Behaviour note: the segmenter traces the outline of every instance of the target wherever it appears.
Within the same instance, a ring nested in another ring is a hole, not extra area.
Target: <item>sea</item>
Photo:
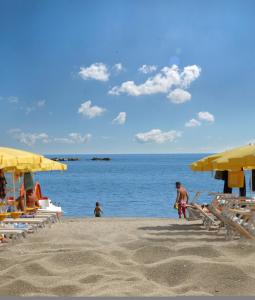
[[[65,162],[68,166],[67,171],[39,172],[35,174],[35,180],[40,182],[43,195],[49,197],[54,203],[58,204],[62,207],[65,216],[72,217],[93,217],[93,211],[97,200],[101,204],[104,217],[152,217],[173,218],[177,217],[177,212],[174,206],[176,195],[175,182],[180,181],[187,190],[190,196],[190,202],[197,191],[201,191],[201,196],[198,200],[199,203],[209,203],[213,197],[207,194],[213,192],[222,192],[223,188],[223,181],[214,179],[212,172],[193,172],[188,165],[197,160],[209,154],[163,154],[145,155],[141,154],[117,155],[97,155],[97,157],[110,157],[111,161],[91,161],[92,155],[68,155],[49,155],[46,157],[77,157],[80,161],[73,161]]]

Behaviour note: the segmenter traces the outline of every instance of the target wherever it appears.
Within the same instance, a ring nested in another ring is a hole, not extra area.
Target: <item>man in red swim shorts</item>
[[[189,198],[188,194],[186,190],[181,184],[180,182],[176,182],[176,186],[177,194],[175,205],[177,204],[178,206],[178,212],[179,218],[181,218],[183,213],[183,215],[186,220],[186,204],[188,204],[188,200]]]

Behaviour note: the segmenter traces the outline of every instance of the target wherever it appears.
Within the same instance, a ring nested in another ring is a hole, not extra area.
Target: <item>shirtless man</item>
[[[176,182],[177,198],[176,196],[175,206],[177,203],[178,207],[178,212],[179,218],[181,218],[183,213],[183,215],[186,220],[186,206],[188,203],[189,198],[188,194],[186,190],[181,184],[180,182]]]

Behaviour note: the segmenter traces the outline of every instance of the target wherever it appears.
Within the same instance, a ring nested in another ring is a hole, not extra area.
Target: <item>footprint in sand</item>
[[[32,294],[37,293],[41,291],[40,288],[37,287],[25,280],[24,280],[16,279],[18,280],[8,281],[8,284],[5,284],[0,286],[1,290],[1,296],[25,296],[29,294]]]
[[[176,255],[178,256],[182,256],[189,255],[187,256],[194,255],[209,258],[214,258],[221,256],[222,254],[218,251],[211,247],[206,246],[202,246],[200,247],[187,247],[181,248],[176,251]]]
[[[146,267],[144,273],[145,277],[149,280],[155,281],[159,284],[170,287],[182,286],[183,282],[190,286],[190,290],[194,290],[199,281],[199,287],[201,291],[215,295],[242,295],[244,290],[250,295],[254,295],[255,291],[255,279],[251,277],[238,268],[230,264],[214,263],[198,263],[191,260],[174,259],[170,262],[165,263],[159,263],[156,265]]]
[[[106,276],[100,275],[90,275],[86,276],[86,277],[79,280],[80,283],[87,284],[95,284],[99,281],[105,277]]]
[[[35,262],[36,263],[31,263],[24,266],[23,273],[24,271],[31,275],[36,276],[54,276],[53,272],[44,267],[40,264]]]
[[[80,292],[80,288],[74,285],[63,285],[65,284],[58,286],[50,289],[52,293],[53,293],[58,296],[74,296],[78,293]]]
[[[69,268],[78,266],[86,264],[93,265],[101,266],[114,267],[115,265],[111,262],[106,259],[103,255],[96,253],[93,251],[87,250],[89,251],[74,251],[56,254],[53,255],[48,259],[49,263],[53,264],[55,267],[60,268],[65,268],[65,270],[68,266]]]

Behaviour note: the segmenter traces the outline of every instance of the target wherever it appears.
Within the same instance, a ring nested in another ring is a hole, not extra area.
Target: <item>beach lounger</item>
[[[212,225],[217,225],[217,223],[213,218],[212,216],[211,216],[202,209],[201,206],[195,203],[194,202],[194,207],[198,210],[202,217],[203,221],[203,223],[208,230],[210,229]]]
[[[221,211],[217,208],[215,208],[212,204],[208,206],[208,211],[209,209],[210,213],[214,215],[220,222],[219,226],[218,231],[225,226],[225,221],[226,221],[224,217],[221,215]]]
[[[255,209],[253,208],[251,209],[246,207],[242,208],[230,208],[226,207],[222,212],[222,215],[227,218],[230,222],[230,225],[234,225],[235,230],[242,236],[246,238],[251,240],[255,240],[255,222],[254,224],[255,216]]]
[[[201,215],[199,211],[198,210],[193,208],[193,203],[196,203],[201,194],[201,192],[196,192],[191,202],[191,205],[189,204],[186,205],[186,209],[188,213],[188,220],[197,220],[201,219]]]
[[[20,223],[25,224],[31,225],[36,228],[39,227],[45,227],[46,222],[47,220],[43,218],[42,219],[38,218],[20,218],[14,219],[6,218],[3,222],[6,224]]]
[[[15,238],[16,239],[20,239],[22,237],[26,237],[26,232],[27,234],[26,230],[20,229],[14,229],[2,228],[4,229],[0,229],[0,233],[2,236],[2,234],[6,236],[9,239]]]
[[[48,210],[42,209],[38,209],[37,213],[42,214],[50,214],[56,217],[56,220],[60,221],[60,217],[62,216],[62,211],[61,213],[59,212],[49,212]]]
[[[52,223],[56,223],[59,220],[56,214],[57,213],[50,213],[38,212],[34,215],[38,218],[48,218]]]
[[[231,194],[220,194],[214,193],[215,196],[211,204],[208,208],[211,213],[221,222],[219,229],[225,227],[226,231],[226,239],[229,240],[233,239],[235,235],[239,234],[240,236],[250,240],[254,240],[254,234],[251,229],[255,229],[254,224],[254,219],[251,213],[251,207],[254,207],[255,201],[251,199],[245,197],[241,197]]]
[[[196,209],[195,209],[190,205],[191,206],[186,206],[186,209],[188,213],[188,220],[199,220],[201,219],[201,215],[199,211]]]

